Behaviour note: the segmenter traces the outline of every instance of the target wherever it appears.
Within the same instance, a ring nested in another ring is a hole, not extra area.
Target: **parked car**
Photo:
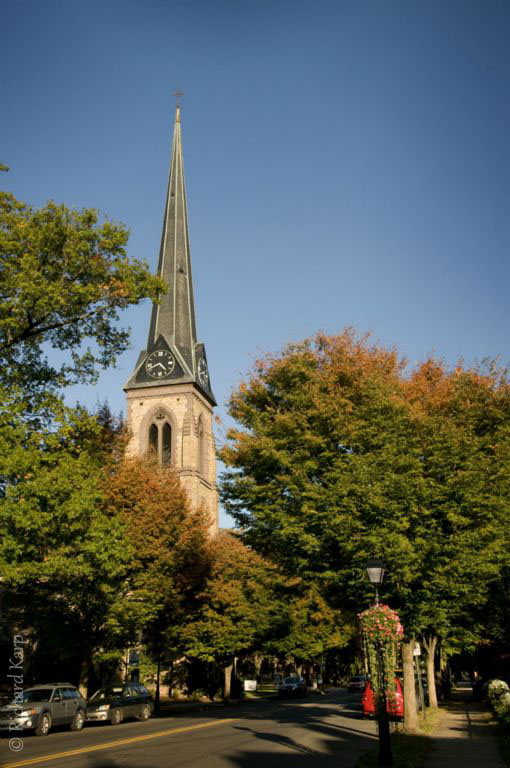
[[[349,681],[347,685],[347,693],[357,692],[361,692],[364,690],[365,684],[368,679],[366,675],[357,675],[352,677]]]
[[[154,710],[154,705],[152,697],[148,690],[143,685],[136,683],[126,683],[126,684],[99,689],[87,702],[86,715],[87,721],[108,722],[113,725],[117,725],[123,720],[129,718],[137,718],[141,720],[148,720]]]
[[[12,734],[22,729],[33,730],[36,736],[46,736],[53,725],[68,724],[73,731],[80,731],[83,727],[86,716],[86,702],[75,687],[68,683],[50,683],[25,689],[21,700],[12,700],[7,706],[0,708],[0,729],[9,729]]]
[[[388,715],[391,719],[403,719],[404,715],[404,698],[401,683],[399,679],[395,677],[395,690],[391,692],[386,691],[386,708]],[[373,689],[369,679],[365,684],[362,699],[362,717],[376,717],[376,704]]]
[[[306,683],[303,677],[295,675],[296,676],[289,676],[284,678],[278,690],[279,696],[284,697],[289,697],[302,695],[306,695],[307,691]]]

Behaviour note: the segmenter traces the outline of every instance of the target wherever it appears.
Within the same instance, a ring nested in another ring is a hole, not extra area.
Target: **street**
[[[277,768],[302,768],[319,765],[323,768],[351,768],[361,752],[375,747],[376,724],[361,719],[359,694],[347,694],[344,689],[336,689],[323,696],[317,694],[296,700],[264,700],[179,716],[167,715],[156,717],[147,722],[127,722],[115,727],[107,725],[88,724],[81,733],[72,733],[65,729],[52,731],[45,739],[25,734],[23,750],[16,754],[8,749],[8,738],[2,737],[2,768],[43,765],[48,768],[176,768]]]

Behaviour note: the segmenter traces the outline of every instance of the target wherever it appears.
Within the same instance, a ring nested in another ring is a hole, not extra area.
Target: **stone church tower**
[[[180,109],[177,105],[168,186],[157,274],[166,281],[167,289],[159,304],[153,306],[146,350],[140,353],[135,369],[124,388],[127,395],[127,424],[132,436],[128,449],[132,456],[155,452],[160,464],[174,466],[194,508],[202,504],[209,512],[212,532],[218,528],[218,504],[216,484],[215,449],[213,433],[213,408],[216,403],[212,392],[204,344],[197,342],[181,138]]]

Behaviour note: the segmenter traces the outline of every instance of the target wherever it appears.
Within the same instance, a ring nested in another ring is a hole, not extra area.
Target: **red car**
[[[399,679],[395,677],[395,691],[386,694],[387,701],[386,706],[388,715],[392,718],[404,719],[404,698],[401,684]],[[376,717],[376,706],[374,694],[370,681],[366,681],[362,697],[362,717]]]

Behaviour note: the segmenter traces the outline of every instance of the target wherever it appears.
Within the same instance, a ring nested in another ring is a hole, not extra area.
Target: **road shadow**
[[[254,712],[243,717],[243,724],[233,725],[233,730],[250,734],[253,739],[252,744],[246,743],[225,755],[226,764],[236,768],[308,768],[319,765],[323,768],[348,768],[354,765],[361,754],[377,748],[376,726],[374,722],[361,719],[361,708],[357,709],[355,703],[342,701],[342,705],[330,700],[304,701],[305,706],[285,705],[267,712]],[[303,740],[297,740],[291,735],[294,726],[304,731]],[[266,750],[254,746],[260,742],[268,744]],[[268,723],[268,728],[260,727],[265,719]],[[255,721],[251,727],[249,720]]]
[[[314,750],[309,748],[298,743],[294,740],[281,734],[275,734],[273,733],[260,731],[242,726],[234,726],[234,730],[241,731],[245,731],[251,733],[256,738],[282,745],[298,752],[310,755],[316,755],[321,754]]]
[[[119,762],[113,758],[108,756],[91,755],[87,755],[87,759],[89,768],[124,768],[124,764]]]

